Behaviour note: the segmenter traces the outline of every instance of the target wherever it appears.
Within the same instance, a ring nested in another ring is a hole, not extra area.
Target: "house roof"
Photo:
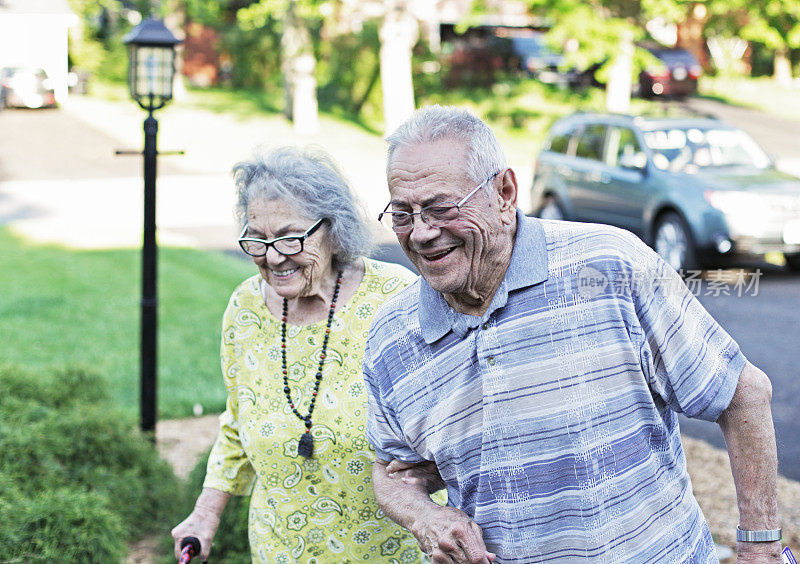
[[[73,15],[74,13],[70,8],[67,0],[0,0],[0,14],[36,14],[59,15]]]

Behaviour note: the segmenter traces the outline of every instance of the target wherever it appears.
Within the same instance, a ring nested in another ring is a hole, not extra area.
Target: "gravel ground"
[[[683,443],[695,495],[706,517],[716,542],[724,547],[735,547],[735,531],[738,520],[735,491],[726,451],[713,447],[702,441],[683,436]],[[194,466],[199,457],[209,449],[217,434],[217,415],[194,418],[162,421],[157,424],[157,442],[160,455],[171,464],[179,477],[185,478]],[[780,477],[778,485],[784,544],[800,552],[800,483]],[[144,564],[153,562],[159,540],[153,537],[144,539],[132,547],[128,560],[128,564]],[[735,558],[725,558],[722,563],[734,562]]]

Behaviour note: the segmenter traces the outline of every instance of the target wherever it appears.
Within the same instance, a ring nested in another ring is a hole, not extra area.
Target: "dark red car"
[[[692,53],[684,49],[676,48],[647,48],[660,61],[661,65],[642,71],[639,78],[639,92],[642,97],[667,96],[681,97],[691,95],[697,91],[697,82],[702,73],[702,67]]]

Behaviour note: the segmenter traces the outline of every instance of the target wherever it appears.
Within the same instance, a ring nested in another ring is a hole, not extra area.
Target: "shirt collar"
[[[449,306],[441,294],[434,290],[424,279],[420,278],[419,320],[423,338],[429,345],[440,339],[452,330],[462,338],[470,328],[476,327],[496,310],[506,304],[509,292],[540,283],[547,279],[547,256],[544,230],[539,220],[526,216],[518,209],[516,213],[517,225],[517,232],[510,262],[503,281],[493,297],[491,305],[482,318],[458,313]]]

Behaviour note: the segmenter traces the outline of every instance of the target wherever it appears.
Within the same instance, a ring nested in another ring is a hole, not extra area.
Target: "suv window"
[[[605,125],[596,124],[588,126],[580,133],[576,149],[576,156],[596,160],[602,160],[602,151],[606,128]]]
[[[569,142],[571,137],[571,133],[566,133],[564,134],[556,135],[550,140],[548,150],[559,153],[567,153]]]
[[[640,169],[644,167],[646,163],[646,157],[633,130],[625,127],[614,127],[610,129],[608,137],[608,151],[609,165],[619,167]]]

